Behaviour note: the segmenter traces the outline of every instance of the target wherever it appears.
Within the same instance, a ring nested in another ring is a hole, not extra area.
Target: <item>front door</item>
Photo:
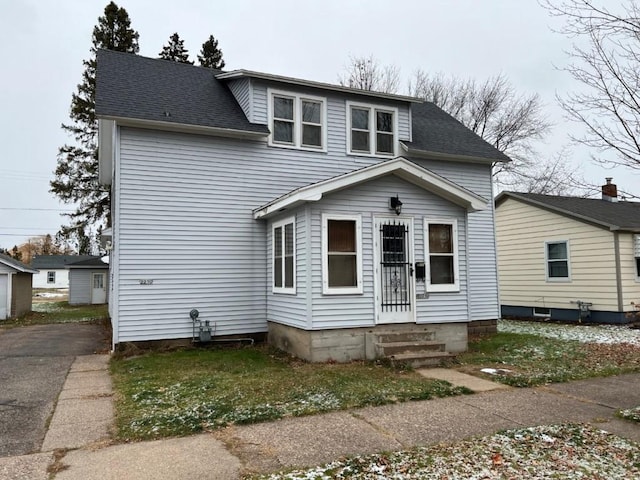
[[[102,304],[106,303],[106,290],[105,273],[92,273],[92,304]]]
[[[377,217],[374,222],[374,250],[376,294],[376,307],[377,323],[404,323],[415,322],[415,293],[414,289],[412,239],[412,219],[397,217]]]

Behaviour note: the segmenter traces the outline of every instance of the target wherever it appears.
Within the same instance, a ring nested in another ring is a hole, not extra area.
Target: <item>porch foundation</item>
[[[458,353],[466,351],[467,347],[467,323],[425,324],[388,324],[362,328],[350,328],[309,331],[269,321],[268,326],[268,342],[278,348],[305,360],[312,362],[334,362],[343,363],[355,360],[374,360],[377,356],[376,349],[373,342],[377,335],[393,333],[412,334],[426,336],[435,341],[443,343],[447,352]]]

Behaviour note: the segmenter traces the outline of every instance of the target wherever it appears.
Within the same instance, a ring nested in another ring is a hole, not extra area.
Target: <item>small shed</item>
[[[0,320],[19,316],[32,311],[32,275],[39,272],[5,254],[0,254]]]
[[[69,264],[65,267],[69,270],[69,304],[73,305],[92,304],[104,304],[108,302],[108,273],[109,265],[102,261],[100,257],[94,257]]]

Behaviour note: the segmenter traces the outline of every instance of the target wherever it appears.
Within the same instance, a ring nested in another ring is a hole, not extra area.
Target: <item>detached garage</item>
[[[5,254],[0,254],[0,320],[12,317],[16,317],[31,311],[32,307],[32,275],[39,272]]]

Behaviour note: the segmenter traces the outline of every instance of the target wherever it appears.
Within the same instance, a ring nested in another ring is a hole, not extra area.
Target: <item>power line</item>
[[[54,211],[71,212],[75,210],[71,209],[49,208],[38,208],[18,207],[0,207],[0,210],[11,210],[32,211]]]

